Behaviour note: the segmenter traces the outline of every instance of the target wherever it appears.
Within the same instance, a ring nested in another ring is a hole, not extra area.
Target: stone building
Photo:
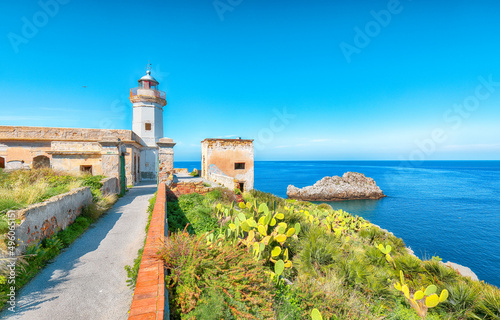
[[[133,130],[119,130],[37,127],[0,126],[0,168],[12,169],[48,167],[73,173],[84,172],[118,178],[122,187],[126,185],[132,185],[142,180],[157,180],[160,165],[158,161],[159,153],[169,155],[162,157],[172,163],[161,165],[165,174],[170,174],[173,168],[173,148],[175,144],[171,139],[166,139],[160,148],[157,144],[163,136],[163,107],[167,104],[164,92],[158,90],[158,82],[153,78],[148,70],[146,75],[138,80],[139,86],[130,90],[130,100],[133,105]],[[162,147],[164,152],[159,152]]]
[[[254,181],[254,163],[253,140],[239,139],[206,139],[201,142],[202,158],[202,177],[208,180],[219,183],[230,189],[237,188],[244,191],[253,189]]]

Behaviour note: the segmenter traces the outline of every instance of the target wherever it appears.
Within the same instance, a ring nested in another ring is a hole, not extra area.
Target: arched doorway
[[[47,156],[41,155],[34,158],[33,157],[33,161],[32,165],[33,169],[46,168],[50,168],[50,160]]]
[[[5,168],[5,159],[2,157],[0,157],[0,168]]]

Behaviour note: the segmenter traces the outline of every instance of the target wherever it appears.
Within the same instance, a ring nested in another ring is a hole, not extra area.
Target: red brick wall
[[[164,240],[165,222],[166,188],[164,183],[160,183],[158,187],[157,196],[149,229],[147,236],[139,271],[138,275],[137,282],[129,315],[129,320],[137,320],[154,319],[163,320],[165,311],[165,295],[167,294],[165,290],[165,272],[163,261],[157,257],[157,253]],[[170,317],[167,313],[166,318]]]

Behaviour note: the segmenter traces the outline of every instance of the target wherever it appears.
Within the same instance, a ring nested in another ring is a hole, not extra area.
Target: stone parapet
[[[103,185],[100,189],[101,192],[103,196],[115,194],[119,194],[120,193],[119,180],[115,177],[110,177],[104,179],[100,181]]]
[[[172,139],[168,138],[161,138],[157,143],[159,150],[159,183],[163,183],[167,182],[167,180],[172,178],[174,173],[173,160],[174,162],[174,152],[173,148],[175,144]]]
[[[24,253],[28,245],[38,242],[52,235],[56,232],[64,229],[76,219],[82,212],[83,207],[92,203],[92,195],[89,187],[82,187],[60,195],[55,196],[43,202],[31,205],[26,208],[14,211],[15,217],[22,222],[16,227],[16,239],[18,239],[18,248],[15,250],[18,255]],[[6,215],[11,216],[13,211],[9,211]]]

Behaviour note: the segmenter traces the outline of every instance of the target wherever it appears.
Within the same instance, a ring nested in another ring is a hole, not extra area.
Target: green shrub
[[[15,200],[16,199],[6,198],[0,198],[0,215],[5,213],[10,210],[15,210],[19,209],[23,207],[23,205]]]
[[[57,234],[58,237],[62,242],[65,246],[68,246],[76,240],[90,225],[92,221],[91,219],[83,216],[80,216],[75,219],[75,222]]]
[[[277,282],[275,289],[274,307],[275,311],[275,319],[282,320],[289,319],[287,320],[297,319],[297,320],[301,319],[302,310],[301,305],[301,300],[298,295],[293,286],[285,283],[285,281],[281,280]]]
[[[266,193],[258,190],[253,189],[249,191],[249,194],[260,203],[264,202],[265,203],[274,203],[274,201],[277,205],[281,206],[285,205],[285,200],[270,193]]]
[[[475,312],[481,319],[492,320],[496,320],[500,319],[500,292],[497,287],[487,286],[483,286],[483,293],[481,299],[477,308],[476,308]]]
[[[376,243],[383,243],[386,238],[386,232],[380,228],[376,226],[371,226],[370,228],[364,229],[359,232],[360,237],[365,238],[368,242],[368,244],[373,245]]]
[[[434,283],[442,285],[450,284],[454,282],[458,279],[459,275],[456,271],[436,261],[432,260],[427,260],[429,261],[424,261],[423,265],[426,272],[427,270],[428,277],[430,282],[427,284]]]
[[[295,260],[299,272],[316,275],[322,273],[340,257],[340,244],[338,239],[334,235],[326,233],[321,228],[313,227],[304,233],[300,246],[302,249],[298,254],[298,259]]]
[[[333,208],[329,205],[325,203],[322,203],[318,205],[319,210],[320,209],[329,210],[333,210]]]
[[[100,181],[105,178],[104,176],[100,175],[93,176],[91,175],[86,175],[82,177],[83,185],[83,186],[87,186],[91,188],[93,190],[98,190],[102,187],[102,183]]]
[[[442,303],[441,308],[443,308],[449,312],[454,314],[458,318],[464,318],[466,319],[471,317],[473,309],[477,306],[476,302],[479,296],[477,289],[464,281],[459,281],[459,282],[447,285],[446,288],[449,293],[448,299]]]
[[[418,273],[423,272],[424,270],[422,261],[416,257],[412,255],[408,254],[405,254],[394,257],[394,261],[396,265],[396,269],[399,270],[403,270],[403,271],[407,276],[416,277]]]
[[[376,247],[372,246],[368,246],[365,253],[367,260],[371,263],[369,264],[375,265],[381,267],[386,266],[387,262],[385,255]]]
[[[200,234],[205,232],[214,230],[218,228],[218,221],[213,212],[213,208],[209,206],[204,196],[196,193],[181,195],[177,201],[168,202],[167,209],[168,222],[169,226],[169,231],[174,232],[185,229],[187,226],[187,231],[192,234]],[[211,194],[212,199],[216,196],[223,196],[215,189]]]
[[[198,177],[199,175],[199,173],[197,169],[193,169],[192,173],[191,171],[190,174],[190,175],[194,177]]]
[[[216,202],[226,204],[230,204],[235,201],[237,200],[234,194],[234,192],[226,188],[218,187],[219,188],[215,188],[206,194],[206,199],[207,203],[212,204]]]
[[[190,235],[185,232],[179,232],[171,235],[165,242],[165,246],[161,251],[161,255],[169,272],[165,279],[169,290],[171,319],[214,319],[210,308],[210,303],[214,303],[214,313],[227,319],[268,319],[273,318],[272,301],[272,285],[270,279],[261,263],[257,262],[246,247],[231,245],[220,241],[208,245],[204,238]]]

